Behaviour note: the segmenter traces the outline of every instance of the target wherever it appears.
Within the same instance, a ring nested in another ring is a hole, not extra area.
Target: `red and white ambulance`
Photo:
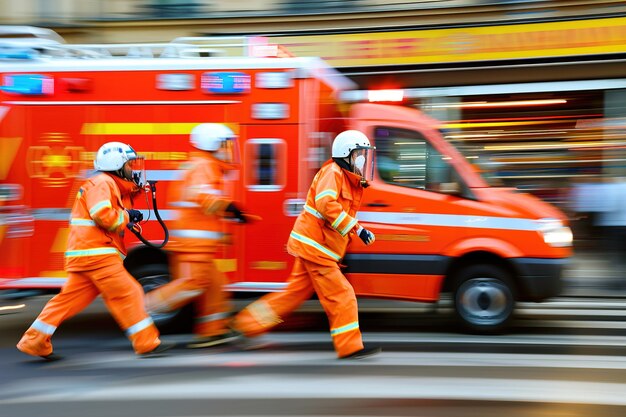
[[[232,229],[235,244],[227,247],[219,266],[230,274],[232,291],[281,291],[294,261],[284,248],[315,171],[329,158],[331,142],[337,133],[348,128],[364,131],[377,148],[375,178],[365,193],[358,221],[376,234],[376,243],[368,247],[354,241],[343,263],[358,296],[437,303],[442,293],[452,292],[456,316],[471,330],[489,332],[501,330],[510,320],[516,300],[540,301],[559,294],[562,270],[571,254],[572,236],[563,213],[530,195],[489,187],[468,162],[436,129],[439,123],[413,108],[369,103],[346,105],[339,102],[339,94],[354,87],[352,82],[315,57],[290,57],[282,49],[256,40],[237,49],[208,39],[181,39],[162,45],[68,45],[52,31],[34,28],[4,28],[29,35],[0,38],[0,289],[59,288],[64,282],[63,261],[70,209],[78,188],[91,171],[95,151],[106,141],[125,141],[146,158],[147,179],[158,182],[160,207],[164,207],[168,183],[180,177],[179,165],[191,156],[188,135],[196,124],[208,122],[225,123],[238,133],[242,166],[238,174],[229,179],[233,194],[245,209],[263,219]],[[149,247],[132,252],[125,262],[146,287],[158,284],[148,278],[166,274],[166,257]],[[144,225],[144,235],[158,239],[162,231],[152,219]],[[159,210],[166,222],[172,212]]]

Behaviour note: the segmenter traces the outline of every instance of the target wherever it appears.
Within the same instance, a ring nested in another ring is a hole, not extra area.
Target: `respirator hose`
[[[166,226],[159,213],[157,204],[156,195],[156,181],[152,182],[148,182],[151,192],[152,203],[154,212],[157,219],[163,230],[164,234],[164,238],[161,244],[157,244],[153,243],[145,239],[141,234],[139,230],[131,229],[131,231],[141,242],[147,246],[154,248],[159,249],[165,246],[169,239],[169,232]]]

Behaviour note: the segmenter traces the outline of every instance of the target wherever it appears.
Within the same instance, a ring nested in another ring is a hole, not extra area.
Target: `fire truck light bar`
[[[368,100],[371,102],[401,102],[404,97],[404,90],[369,90],[368,93]]]
[[[54,91],[54,79],[48,76],[39,74],[10,74],[4,76],[2,86],[0,86],[0,90],[4,91],[8,93],[24,95],[51,95]]]
[[[219,94],[226,94],[249,93],[251,86],[251,77],[247,74],[239,72],[207,72],[202,74],[201,81],[201,87],[204,92]]]

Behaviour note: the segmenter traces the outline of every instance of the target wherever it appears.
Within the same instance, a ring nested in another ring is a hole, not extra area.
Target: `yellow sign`
[[[104,122],[100,123],[84,123],[81,130],[82,135],[126,136],[149,135],[189,135],[194,127],[203,122],[183,123],[175,123],[171,122],[165,123],[139,122],[120,123],[116,122]],[[223,123],[229,126],[237,134],[239,130],[238,124],[228,123]]]
[[[40,144],[29,147],[26,155],[27,163],[27,170],[30,177],[39,179],[47,187],[65,187],[75,178],[80,176],[81,172],[85,165],[80,159],[80,155],[83,150],[81,146],[73,146],[69,137],[66,133],[47,133],[41,137]]]
[[[376,234],[376,240],[383,241],[393,241],[416,242],[426,242],[430,241],[429,236],[425,235],[417,235],[395,234]]]
[[[282,261],[258,261],[250,263],[251,269],[266,270],[283,270],[287,268],[287,263]]]
[[[626,17],[511,25],[501,25],[461,28],[342,34],[299,36],[284,36],[273,38],[274,42],[283,45],[296,56],[321,56],[334,67],[464,62],[512,59],[524,59],[618,53],[626,53]]]

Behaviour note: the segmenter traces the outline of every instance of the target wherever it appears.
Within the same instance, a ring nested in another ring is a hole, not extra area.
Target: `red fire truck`
[[[353,88],[352,82],[315,57],[291,57],[282,49],[255,39],[236,48],[232,39],[181,39],[165,44],[119,45],[67,45],[52,31],[34,28],[3,28],[28,35],[0,39],[0,289],[59,288],[64,282],[63,261],[70,209],[79,185],[92,173],[94,153],[102,143],[113,140],[128,143],[146,158],[148,180],[158,181],[161,208],[168,184],[180,176],[180,164],[192,155],[187,136],[196,124],[208,122],[225,123],[238,133],[242,166],[229,183],[238,202],[263,220],[232,228],[234,245],[227,247],[219,266],[230,274],[232,291],[280,291],[294,262],[284,249],[295,218],[300,212],[313,175],[330,154],[330,145],[335,135],[346,128],[363,130],[377,147],[375,179],[366,191],[358,219],[376,234],[376,243],[369,248],[355,241],[344,260],[348,277],[359,296],[437,303],[442,293],[452,293],[456,316],[471,330],[488,332],[501,330],[511,318],[516,300],[540,301],[559,293],[561,272],[571,253],[572,235],[562,212],[532,196],[505,189],[490,188],[463,156],[440,135],[437,122],[413,108],[370,103],[347,105],[339,101],[340,92]],[[125,263],[147,289],[167,275],[167,256],[145,246],[130,253]],[[159,237],[160,228],[152,219],[144,225],[145,236]],[[159,211],[166,222],[171,214],[167,209]]]

